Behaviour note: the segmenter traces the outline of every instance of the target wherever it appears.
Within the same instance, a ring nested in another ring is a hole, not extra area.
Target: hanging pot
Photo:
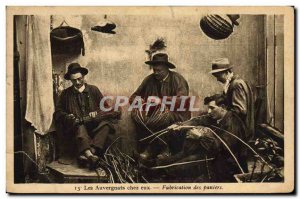
[[[72,55],[76,54],[76,55],[81,53],[84,57],[85,51],[82,31],[78,29],[73,27],[68,26],[62,26],[64,22],[59,26],[51,31],[50,36],[52,54],[72,54]]]

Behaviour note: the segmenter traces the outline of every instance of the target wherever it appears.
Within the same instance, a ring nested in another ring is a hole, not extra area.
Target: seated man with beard
[[[158,168],[166,168],[167,175],[172,178],[177,177],[181,175],[194,177],[197,169],[202,175],[206,173],[206,177],[204,181],[223,182],[233,182],[234,178],[233,175],[243,172],[247,172],[247,161],[245,155],[245,148],[235,136],[243,140],[245,139],[245,125],[237,115],[233,112],[225,110],[225,101],[223,97],[219,95],[213,95],[215,96],[205,98],[204,102],[208,107],[208,115],[204,116],[196,117],[184,123],[184,125],[180,124],[179,125],[175,124],[168,128],[173,131],[169,133],[176,133],[176,131],[186,129],[186,137],[183,149],[181,152],[174,156],[158,161]]]

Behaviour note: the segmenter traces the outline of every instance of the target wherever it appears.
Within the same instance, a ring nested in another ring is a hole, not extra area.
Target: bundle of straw
[[[112,183],[146,183],[148,182],[143,175],[140,174],[137,161],[133,159],[133,158],[126,154],[121,151],[118,146],[117,143],[119,143],[121,137],[118,137],[107,149],[104,154],[104,158],[101,163],[104,165],[106,171],[109,176],[109,182]]]

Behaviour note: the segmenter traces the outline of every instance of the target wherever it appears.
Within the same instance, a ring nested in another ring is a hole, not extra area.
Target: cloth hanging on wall
[[[26,95],[27,93],[26,110],[25,119],[33,125],[36,129],[36,132],[43,135],[49,132],[50,127],[51,127],[54,109],[53,94],[52,65],[51,59],[50,34],[50,16],[36,16],[28,16],[28,23],[27,46],[27,61],[26,76],[27,82]]]

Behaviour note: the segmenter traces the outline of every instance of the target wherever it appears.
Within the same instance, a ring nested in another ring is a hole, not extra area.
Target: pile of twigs
[[[263,157],[267,161],[269,165],[272,165],[272,167],[269,171],[265,171],[264,167],[265,169],[266,162],[263,162],[256,154],[254,157],[255,159],[250,178],[246,181],[248,182],[252,182],[254,175],[255,171],[257,167],[256,163],[261,161],[261,166],[259,174],[262,179],[260,182],[279,182],[283,181],[284,177],[282,172],[283,170],[284,161],[283,154],[283,148],[279,147],[277,142],[270,138],[263,137],[261,138],[257,138],[254,143],[254,146],[262,158]]]
[[[177,131],[173,131],[172,127],[174,126],[172,125],[168,127],[154,133],[152,131],[151,135],[150,135],[139,140],[140,141],[149,140],[150,144],[151,143],[155,140],[157,139],[161,139],[161,137],[165,134],[169,133],[173,133]],[[186,123],[188,123],[196,118],[191,118],[191,119],[184,122],[180,123],[180,128],[183,129],[190,129],[195,127],[197,126],[186,125]],[[207,115],[200,115],[202,116],[198,116],[197,119],[201,119],[202,118],[207,117]]]
[[[225,130],[213,125],[209,125],[211,126],[205,128],[209,129],[216,137],[216,138],[220,140],[223,145],[224,145],[235,161],[237,165],[243,174],[245,173],[241,167],[239,162],[230,148],[227,144],[214,130],[210,129],[211,128],[217,129],[222,131],[225,133],[230,135],[236,139],[248,148],[256,157],[260,159],[260,161],[264,163],[266,165],[272,170],[275,170],[274,166],[273,166],[268,162],[251,147],[251,146],[231,132]],[[160,131],[156,132],[151,135],[140,140],[141,141],[149,139],[151,139],[150,143],[151,142],[152,142],[156,139],[160,139],[161,136],[168,133],[172,133],[177,132],[172,130],[171,126],[169,127],[164,129]],[[195,126],[186,125],[183,123],[180,125],[182,129],[191,129],[197,127]]]
[[[120,138],[122,137],[118,137],[107,149],[104,154],[104,158],[102,161],[104,168],[106,171],[109,177],[109,182],[112,183],[147,183],[148,181],[140,174],[137,161],[128,155],[122,152],[118,147],[118,143],[121,139]]]

